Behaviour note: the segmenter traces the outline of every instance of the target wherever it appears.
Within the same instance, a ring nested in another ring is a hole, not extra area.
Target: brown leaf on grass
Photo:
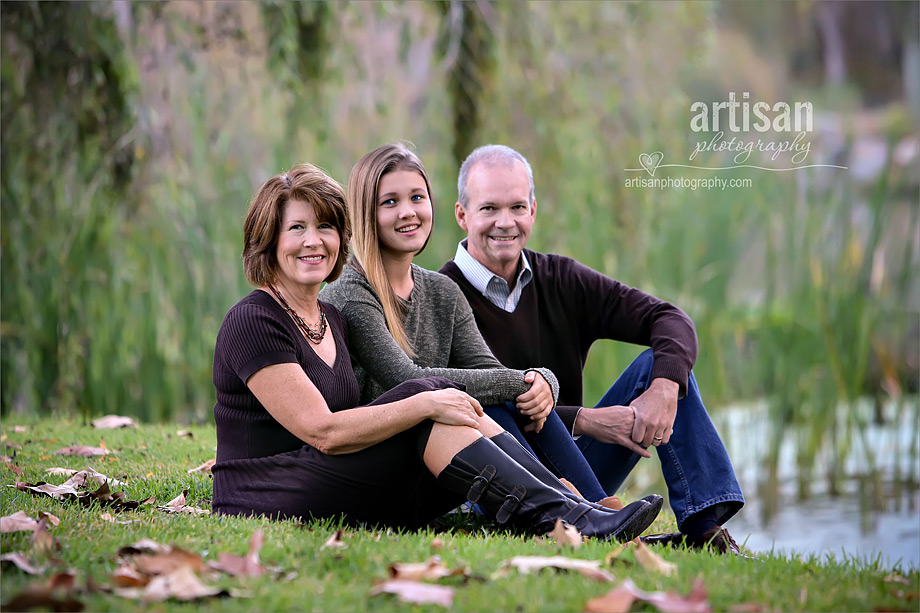
[[[89,457],[102,455],[106,455],[112,453],[110,450],[99,447],[83,446],[72,446],[70,447],[66,447],[55,451],[55,455],[74,455],[84,457]]]
[[[20,510],[8,516],[0,517],[0,533],[6,533],[20,531],[34,531],[37,527],[39,522],[29,516],[24,512]]]
[[[23,552],[11,552],[0,555],[0,562],[7,562],[12,564],[26,573],[36,575],[44,572],[44,567],[34,567]],[[8,610],[8,606],[4,604],[4,610]]]
[[[167,512],[176,513],[203,514],[209,514],[212,512],[208,509],[201,509],[187,504],[186,499],[187,489],[184,489],[180,495],[176,497],[165,505],[156,507]]]
[[[635,555],[637,560],[642,568],[663,574],[668,577],[677,572],[677,568],[676,564],[668,562],[650,549],[641,541],[637,541],[635,549]]]
[[[576,527],[567,523],[558,518],[553,529],[547,536],[551,537],[560,545],[564,547],[568,546],[574,549],[578,549],[583,544],[583,537]]]
[[[122,565],[113,572],[110,577],[117,587],[145,587],[149,582],[151,578],[141,573],[130,563],[127,563]]]
[[[327,540],[321,548],[322,549],[345,549],[349,546],[343,542],[342,538],[344,534],[344,529],[339,529],[332,535]]]
[[[117,556],[128,556],[137,555],[143,553],[165,553],[170,552],[171,546],[161,544],[147,538],[143,538],[133,545],[122,547],[117,552]]]
[[[129,417],[110,414],[94,420],[91,422],[92,426],[98,429],[114,429],[126,427],[136,428],[138,426],[133,419]]]
[[[124,485],[124,483],[100,473],[91,468],[87,468],[79,471],[74,471],[69,469],[56,468],[45,471],[49,474],[69,474],[70,478],[61,485],[64,486],[71,486],[75,488],[92,485],[97,486],[107,485],[114,486]]]
[[[267,572],[264,566],[259,562],[259,553],[264,543],[263,531],[258,527],[251,536],[249,546],[249,553],[245,556],[238,556],[221,552],[217,562],[209,562],[208,567],[235,576],[260,576]]]
[[[61,589],[66,591],[70,591],[74,589],[76,585],[76,575],[71,572],[58,572],[50,576],[47,582],[48,588],[52,590]]]
[[[42,511],[39,511],[38,514],[39,520],[46,519],[51,526],[58,526],[60,523],[60,519],[54,515],[50,513]]]
[[[6,464],[10,471],[12,471],[15,475],[20,476],[21,476],[23,472],[21,468],[20,467],[16,465],[11,463]]]
[[[194,570],[188,566],[180,566],[171,572],[155,577],[146,585],[141,596],[144,602],[159,602],[173,598],[183,601],[188,601],[211,597],[230,595],[225,590],[204,584],[199,578]]]
[[[78,612],[83,610],[84,604],[68,593],[58,597],[54,590],[44,585],[35,585],[25,589],[3,605],[3,610],[14,611],[23,611],[36,608],[47,609],[57,612]]]
[[[605,595],[589,600],[586,604],[585,613],[624,613],[629,610],[634,601],[638,600],[651,604],[664,613],[707,613],[711,612],[705,587],[701,579],[695,580],[690,593],[685,597],[672,592],[645,592],[639,589],[631,579],[625,579],[621,585],[613,589]]]
[[[152,554],[138,554],[132,560],[134,566],[139,572],[149,575],[159,575],[168,574],[181,567],[187,566],[198,572],[202,567],[202,560],[200,556],[177,547],[171,547],[167,552]]]
[[[396,595],[400,601],[415,604],[435,604],[447,608],[451,607],[455,589],[451,587],[398,579],[392,579],[379,584],[371,591],[370,595],[375,596],[383,593]]]
[[[212,472],[211,469],[216,462],[216,459],[210,459],[199,466],[188,470],[188,474],[197,473],[206,473],[210,474]]]
[[[15,487],[21,491],[30,491],[39,495],[45,495],[58,500],[66,500],[78,498],[79,493],[73,486],[60,486],[40,481],[33,484],[26,482],[17,482]]]
[[[36,554],[51,557],[54,551],[58,551],[62,548],[60,544],[48,530],[47,525],[48,522],[46,518],[42,518],[38,523],[33,533],[31,541],[31,549]]]
[[[440,556],[436,555],[424,562],[418,563],[394,563],[389,566],[389,571],[392,579],[397,579],[413,581],[430,580],[436,580],[441,578],[462,575],[460,576],[469,577],[469,570],[465,568],[459,568],[452,570],[446,567],[442,562]]]
[[[431,541],[430,546],[431,550],[439,551],[443,550],[444,545],[444,541],[440,537],[436,537]]]
[[[114,516],[107,512],[105,512],[100,515],[100,519],[108,522],[122,525],[126,525],[134,522],[134,520],[129,520],[121,521],[117,520]]]
[[[614,580],[613,576],[600,568],[602,562],[559,556],[546,557],[542,556],[516,556],[504,562],[502,566],[496,574],[497,577],[507,575],[511,568],[516,568],[521,574],[529,574],[536,570],[548,568],[559,570],[570,570],[578,572],[590,578],[605,582],[610,582]]]

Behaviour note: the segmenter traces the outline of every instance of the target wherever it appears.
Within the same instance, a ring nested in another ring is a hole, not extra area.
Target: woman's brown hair
[[[351,229],[346,210],[344,191],[340,184],[316,166],[309,164],[298,164],[285,173],[270,178],[263,184],[252,198],[244,224],[244,248],[242,253],[245,273],[250,284],[256,287],[264,286],[275,282],[278,274],[277,247],[285,205],[292,200],[307,202],[313,207],[319,221],[331,224],[338,231],[341,240],[336,262],[325,282],[331,282],[339,277],[347,258]]]

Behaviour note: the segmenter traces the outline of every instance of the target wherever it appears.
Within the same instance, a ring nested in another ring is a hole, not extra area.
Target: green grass
[[[505,560],[517,555],[561,555],[601,561],[616,545],[592,541],[576,551],[562,550],[550,540],[508,535],[469,521],[453,521],[456,527],[444,533],[346,530],[347,550],[321,549],[338,525],[334,522],[296,523],[237,518],[168,514],[148,506],[116,516],[118,520],[135,519],[131,524],[119,525],[103,521],[101,508],[36,497],[8,486],[18,481],[62,483],[65,477],[45,475],[45,469],[56,466],[78,469],[90,466],[105,475],[127,481],[121,488],[132,501],[154,496],[163,505],[186,488],[189,504],[206,508],[211,495],[211,477],[186,471],[215,456],[214,426],[191,426],[192,438],[177,436],[177,425],[143,425],[138,429],[97,430],[75,418],[4,421],[2,449],[24,473],[18,477],[8,468],[2,467],[2,516],[22,510],[34,518],[40,510],[55,514],[62,522],[51,531],[62,547],[43,575],[33,577],[5,564],[1,579],[4,604],[30,584],[43,582],[55,572],[75,571],[80,590],[76,595],[90,611],[319,611],[438,611],[442,607],[403,604],[393,596],[369,596],[374,584],[388,578],[388,566],[395,562],[422,562],[437,552],[449,568],[468,567],[475,578],[468,581],[454,578],[441,581],[456,588],[452,611],[583,611],[587,600],[603,594],[628,577],[644,590],[688,593],[695,577],[703,578],[713,610],[727,610],[744,603],[760,603],[762,610],[823,611],[916,610],[917,571],[906,574],[911,586],[884,581],[891,571],[865,561],[761,556],[758,562],[689,551],[656,550],[679,568],[678,574],[670,578],[641,569],[630,551],[620,556],[626,561],[607,568],[616,577],[616,584],[601,583],[577,574],[549,571],[524,576],[513,571],[503,578],[492,577]],[[257,578],[236,578],[225,575],[205,582],[230,590],[246,592],[247,597],[228,597],[199,602],[170,601],[148,604],[102,592],[88,593],[82,589],[90,576],[97,585],[111,585],[110,575],[119,565],[115,551],[145,538],[183,548],[214,561],[221,552],[245,555],[251,533],[259,527],[266,537],[259,559],[276,572]],[[55,450],[72,445],[100,446],[100,438],[113,454],[96,459],[54,455]],[[2,533],[2,553],[30,550],[30,532]],[[674,530],[674,517],[664,512],[651,530]],[[431,543],[437,536],[445,542],[442,550],[434,551]],[[14,432],[13,424],[27,426],[27,432]]]

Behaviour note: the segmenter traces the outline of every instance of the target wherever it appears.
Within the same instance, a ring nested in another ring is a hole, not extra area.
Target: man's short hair
[[[533,202],[535,195],[534,181],[532,167],[522,154],[508,146],[496,144],[490,144],[479,147],[469,154],[462,164],[458,175],[458,200],[464,208],[468,208],[469,198],[466,187],[469,174],[474,166],[481,163],[490,166],[511,166],[516,161],[522,162],[527,172],[530,186],[529,202]]]

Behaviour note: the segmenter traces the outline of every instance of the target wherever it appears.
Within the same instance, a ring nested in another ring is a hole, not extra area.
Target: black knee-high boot
[[[600,510],[580,498],[572,499],[541,481],[507,454],[490,439],[483,436],[457,453],[437,478],[445,488],[464,494],[470,502],[477,502],[491,512],[501,525],[511,521],[515,526],[537,534],[543,534],[552,530],[558,518],[574,526],[585,536],[626,541],[639,536],[655,519],[660,508],[641,500],[630,504],[618,511]]]
[[[536,477],[551,487],[561,492],[569,498],[581,501],[582,499],[573,492],[563,483],[531,453],[521,445],[519,441],[510,433],[506,431],[489,438],[502,450]],[[656,507],[656,515],[663,505],[663,498],[655,493],[641,499]],[[609,512],[611,509],[595,502],[584,501],[598,509]]]

